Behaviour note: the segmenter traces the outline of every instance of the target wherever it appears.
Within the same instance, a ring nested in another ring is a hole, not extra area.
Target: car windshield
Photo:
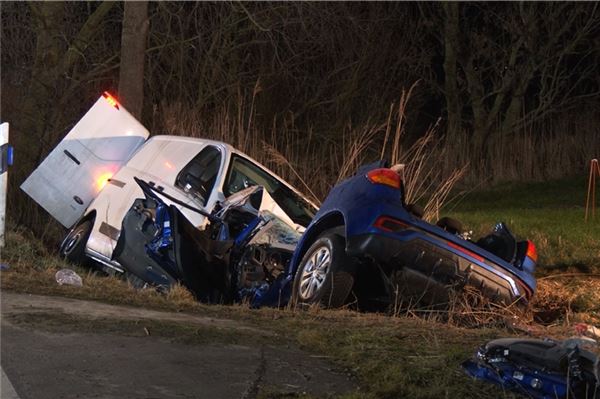
[[[263,186],[280,207],[295,223],[306,227],[311,222],[317,210],[307,201],[291,189],[276,178],[251,162],[239,156],[234,155],[225,185],[224,189],[224,193],[227,197],[247,187],[259,185]]]

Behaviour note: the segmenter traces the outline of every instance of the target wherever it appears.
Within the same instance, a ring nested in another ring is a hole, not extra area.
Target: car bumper
[[[421,302],[437,303],[449,300],[452,291],[457,288],[472,287],[478,290],[483,296],[492,301],[508,304],[518,301],[528,301],[532,295],[532,291],[519,276],[509,272],[500,265],[491,262],[474,260],[433,243],[431,238],[414,235],[396,238],[373,233],[368,233],[347,238],[347,253],[351,256],[371,258],[381,265],[387,276],[398,276],[398,287],[404,296],[419,297]]]

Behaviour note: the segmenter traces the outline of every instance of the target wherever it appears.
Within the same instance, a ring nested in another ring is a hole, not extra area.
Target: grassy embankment
[[[275,345],[292,344],[318,355],[329,357],[334,364],[354,375],[361,386],[361,390],[348,397],[372,398],[513,397],[498,388],[472,381],[461,372],[460,365],[481,343],[493,338],[516,334],[505,328],[467,328],[413,317],[392,317],[374,314],[362,314],[347,310],[302,312],[272,309],[250,310],[243,306],[211,306],[195,303],[184,289],[176,289],[166,297],[150,291],[135,291],[119,279],[97,277],[78,268],[84,277],[84,287],[58,286],[54,280],[54,272],[65,265],[37,241],[24,233],[12,231],[9,235],[8,245],[2,254],[2,261],[10,264],[10,270],[1,272],[2,289],[14,291],[66,296],[169,310],[183,311],[236,320],[254,325],[276,334],[275,338],[259,339],[240,336],[231,339],[231,343],[248,344],[260,342]],[[582,321],[600,325],[600,217],[587,224],[583,222],[585,183],[582,178],[558,182],[529,184],[508,184],[486,191],[468,193],[448,214],[461,220],[477,236],[489,230],[495,221],[505,220],[517,236],[532,239],[537,245],[540,256],[538,297],[533,305],[534,312],[551,325],[542,326],[523,319],[531,328],[533,335],[560,337],[572,333],[572,323]],[[179,325],[155,325],[151,322],[142,322],[117,330],[113,333],[128,333],[129,329],[146,328],[168,339],[183,338],[186,342],[202,344],[207,332]],[[261,397],[282,397],[279,391],[265,387]],[[107,329],[112,323],[95,322],[99,330]],[[78,321],[71,321],[73,328],[77,328]]]
[[[545,276],[552,273],[600,273],[600,209],[595,220],[584,221],[587,181],[582,177],[555,181],[532,183],[506,183],[489,190],[469,193],[448,206],[449,215],[461,220],[468,230],[473,230],[475,236],[483,235],[492,228],[496,221],[505,221],[513,233],[522,239],[527,238],[534,242],[538,251],[540,265],[538,269],[539,276]]]

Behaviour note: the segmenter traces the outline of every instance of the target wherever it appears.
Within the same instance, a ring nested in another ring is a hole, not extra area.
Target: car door
[[[25,192],[65,227],[73,226],[110,178],[126,163],[149,136],[148,130],[128,112],[108,93],[104,93],[57,146],[23,183],[20,188]]]
[[[190,161],[179,171],[175,180],[175,187],[185,193],[189,200],[189,204],[209,212],[211,211],[216,201],[223,198],[222,194],[219,196],[218,188],[223,177],[224,173],[224,157],[221,149],[213,145],[208,144]],[[188,209],[181,208],[182,213],[195,225],[198,226],[204,222],[204,217]]]

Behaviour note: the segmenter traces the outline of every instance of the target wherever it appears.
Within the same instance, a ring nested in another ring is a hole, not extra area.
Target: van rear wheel
[[[60,256],[71,262],[81,264],[85,264],[88,259],[85,254],[85,248],[92,229],[93,225],[91,220],[85,220],[69,232],[61,244],[59,252]]]

